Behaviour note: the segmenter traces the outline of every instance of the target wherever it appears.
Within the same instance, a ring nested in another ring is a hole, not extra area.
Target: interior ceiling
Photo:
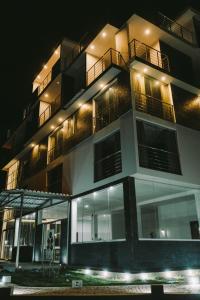
[[[88,47],[87,46],[86,52],[97,57],[101,57],[109,48],[115,48],[115,35],[118,30],[119,29],[109,24],[107,24],[99,33],[93,40]],[[95,47],[94,48],[94,49],[91,48]],[[105,36],[102,35],[104,34]]]
[[[130,41],[133,39],[137,39],[137,40],[150,46],[154,44],[160,39],[161,35],[162,34],[160,29],[158,27],[144,19],[137,15],[134,15],[128,20],[129,28]],[[149,29],[149,35],[145,34],[145,30]]]

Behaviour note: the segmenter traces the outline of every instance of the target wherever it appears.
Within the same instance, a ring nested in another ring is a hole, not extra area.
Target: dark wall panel
[[[200,130],[200,101],[197,96],[197,95],[193,94],[174,85],[171,85],[175,112],[176,120],[177,123],[179,124],[193,129]]]

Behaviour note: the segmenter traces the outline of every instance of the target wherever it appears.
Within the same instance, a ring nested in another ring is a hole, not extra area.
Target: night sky
[[[142,14],[147,16],[152,15],[157,11],[161,11],[169,17],[173,18],[188,5],[200,10],[200,0],[175,0],[161,1],[147,0],[125,0],[121,1],[121,6],[119,1],[76,1],[72,0],[58,1],[41,1],[38,2],[34,1],[6,1],[7,4],[1,4],[0,22],[1,28],[0,72],[1,82],[1,86],[0,133],[0,144],[5,138],[6,132],[8,128],[14,130],[21,121],[24,107],[28,104],[31,95],[32,81],[35,76],[41,69],[57,42],[64,36],[79,41],[84,34],[92,29],[98,28],[108,22],[116,26],[121,26],[134,12]]]

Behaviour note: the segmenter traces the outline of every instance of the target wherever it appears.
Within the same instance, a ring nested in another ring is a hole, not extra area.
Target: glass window
[[[25,246],[33,246],[34,242],[35,228],[35,213],[33,213],[22,217],[21,227],[20,240],[20,245]]]
[[[117,240],[121,239],[125,239],[124,207],[123,198],[123,185],[119,184],[109,188],[89,194],[83,197],[72,200],[72,242],[74,243],[78,242],[105,241]]]
[[[200,239],[199,228],[199,222],[197,213],[198,205],[197,196],[194,192],[182,187],[148,181],[138,180],[135,181],[136,191],[137,212],[139,235],[140,238],[155,239]]]
[[[121,172],[122,170],[121,153],[120,132],[116,132],[105,139],[95,144],[95,154],[94,175],[94,180],[97,181],[111,176]]]
[[[68,202],[64,202],[59,204],[44,208],[40,210],[39,209],[38,216],[38,224],[44,223],[51,222],[58,220],[64,219],[68,217]]]
[[[176,133],[174,130],[170,130],[167,128],[155,125],[150,123],[137,120],[137,134],[138,140],[139,160],[140,166],[143,167],[177,174],[181,174],[180,166],[178,149]]]

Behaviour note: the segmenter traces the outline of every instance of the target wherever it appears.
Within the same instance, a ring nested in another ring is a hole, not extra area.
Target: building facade
[[[97,34],[83,45],[67,39],[62,40],[33,82],[33,89],[30,107],[26,109],[22,123],[4,144],[9,151],[9,158],[1,168],[7,172],[6,190],[12,191],[18,189],[67,194],[67,200],[58,204],[45,204],[33,210],[24,210],[21,221],[20,232],[20,260],[39,261],[48,260],[49,242],[53,236],[53,261],[74,266],[101,268],[122,271],[161,271],[167,268],[175,269],[198,268],[200,259],[200,167],[199,158],[200,147],[200,14],[192,9],[187,9],[174,21],[159,13],[158,20],[150,21],[138,15],[134,14],[120,29],[108,24]],[[19,233],[19,213],[8,205],[4,210],[1,245],[1,259],[13,259],[16,255],[17,237]]]

